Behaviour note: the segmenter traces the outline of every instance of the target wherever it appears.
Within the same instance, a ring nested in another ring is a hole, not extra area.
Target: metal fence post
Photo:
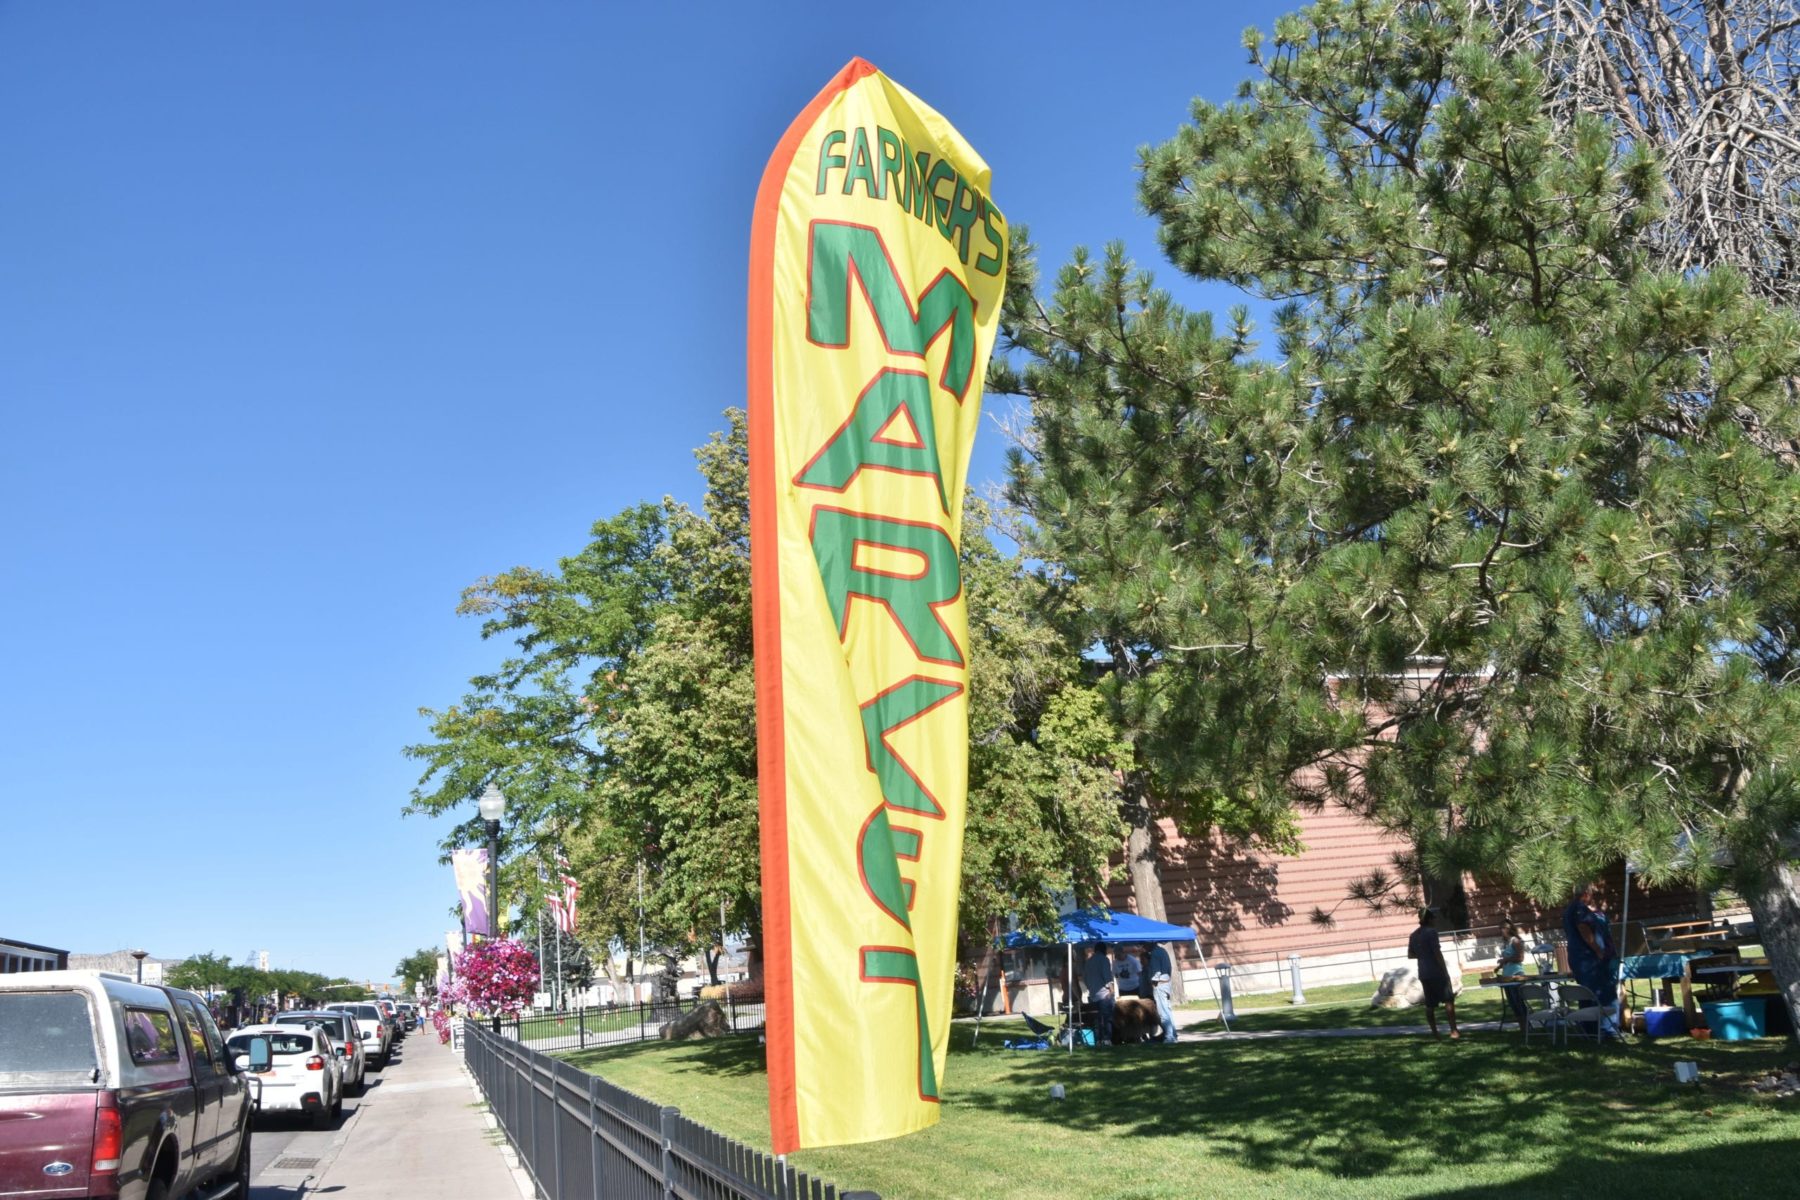
[[[603,1139],[600,1134],[599,1105],[597,1096],[598,1078],[590,1076],[588,1080],[587,1095],[588,1100],[586,1125],[590,1156],[594,1197],[605,1197],[608,1190],[604,1170]]]
[[[1297,953],[1292,953],[1288,956],[1292,990],[1290,1003],[1297,1005],[1302,1005],[1306,1003],[1301,981],[1301,955]]]
[[[578,1009],[578,1048],[585,1049],[585,1003]]]
[[[679,1113],[678,1108],[665,1106],[660,1111],[660,1130],[663,1195],[671,1200],[676,1196],[676,1183],[674,1171],[674,1157],[672,1149],[672,1128],[673,1120]]]
[[[552,1135],[552,1155],[555,1185],[552,1196],[560,1200],[564,1193],[563,1182],[563,1164],[561,1143],[560,1096],[561,1083],[553,1063],[549,1075],[550,1097],[550,1116]]]

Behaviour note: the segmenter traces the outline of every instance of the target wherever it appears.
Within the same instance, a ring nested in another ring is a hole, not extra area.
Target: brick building
[[[1385,868],[1407,844],[1341,808],[1298,814],[1302,852],[1290,856],[1250,850],[1223,838],[1188,842],[1165,820],[1158,830],[1168,922],[1196,930],[1195,944],[1174,947],[1189,1001],[1204,1002],[1217,996],[1217,968],[1228,966],[1235,993],[1289,991],[1293,985],[1290,955],[1299,954],[1302,987],[1377,981],[1384,972],[1406,962],[1405,946],[1418,918],[1405,907],[1377,913],[1347,894],[1350,882]],[[1446,932],[1445,944],[1469,970],[1491,965],[1502,921],[1517,920],[1528,941],[1561,939],[1561,903],[1543,907],[1508,888],[1465,878],[1469,928]],[[1007,954],[1005,998],[997,982],[989,986],[988,1008],[1046,1013],[1060,1000],[1063,950]],[[1637,948],[1639,924],[1712,915],[1709,896],[1687,890],[1650,890],[1632,878],[1627,949]],[[1617,920],[1625,883],[1621,864],[1601,881],[1605,910]],[[1121,911],[1136,911],[1129,881],[1111,886],[1106,903]],[[1315,907],[1332,915],[1329,927],[1313,921]]]

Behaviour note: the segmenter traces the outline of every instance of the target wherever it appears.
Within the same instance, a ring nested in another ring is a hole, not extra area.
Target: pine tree
[[[1144,152],[1141,195],[1177,268],[1279,301],[1276,362],[1256,360],[1240,313],[1224,336],[1171,302],[1113,250],[1099,267],[1078,256],[1041,305],[1026,276],[1008,299],[1007,332],[1029,363],[994,380],[1031,398],[1036,426],[1014,484],[1097,637],[1116,636],[1137,665],[1115,691],[1152,783],[1182,820],[1279,832],[1288,804],[1342,803],[1413,839],[1428,875],[1500,872],[1545,901],[1626,854],[1654,881],[1732,882],[1750,900],[1790,1007],[1800,1016],[1800,786],[1795,699],[1786,682],[1800,666],[1800,475],[1759,444],[1797,428],[1784,383],[1800,365],[1800,330],[1728,272],[1678,275],[1653,270],[1644,243],[1665,194],[1655,162],[1596,119],[1552,122],[1534,62],[1502,54],[1466,2],[1318,2],[1246,41],[1261,75],[1230,105],[1199,103],[1173,140]]]

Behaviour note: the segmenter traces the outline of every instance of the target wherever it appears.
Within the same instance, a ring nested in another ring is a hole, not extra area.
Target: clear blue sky
[[[460,589],[482,574],[575,552],[591,522],[644,498],[697,495],[691,452],[742,398],[747,221],[761,168],[791,116],[853,55],[865,56],[952,120],[993,166],[993,197],[1012,221],[1029,223],[1050,270],[1076,245],[1123,237],[1142,262],[1157,262],[1152,226],[1135,210],[1135,148],[1171,135],[1195,94],[1224,100],[1247,71],[1239,33],[1292,5],[651,5],[149,0],[104,5],[0,1],[0,512],[4,533],[0,710],[0,936],[93,952],[138,945],[159,956],[269,950],[274,964],[380,980],[412,948],[441,943],[455,889],[436,848],[442,825],[399,815],[418,772],[399,750],[425,732],[416,708],[450,703],[499,652],[452,612]],[[990,426],[976,452],[976,480],[998,475],[1002,440]],[[1231,296],[1188,287],[1189,302],[1223,309]]]

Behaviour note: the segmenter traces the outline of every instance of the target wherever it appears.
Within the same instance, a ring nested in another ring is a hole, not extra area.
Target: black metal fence
[[[718,1003],[726,1028],[733,1032],[748,1032],[762,1028],[766,1019],[765,1004],[688,999],[663,1003],[581,1008],[501,1020],[501,1035],[537,1050],[564,1051],[657,1040],[663,1026],[708,1003]]]
[[[848,1200],[880,1200],[873,1192],[849,1193],[793,1170],[783,1163],[682,1116],[677,1109],[658,1105],[522,1043],[471,1022],[465,1027],[465,1057],[501,1126],[535,1181],[539,1195],[549,1200]]]

